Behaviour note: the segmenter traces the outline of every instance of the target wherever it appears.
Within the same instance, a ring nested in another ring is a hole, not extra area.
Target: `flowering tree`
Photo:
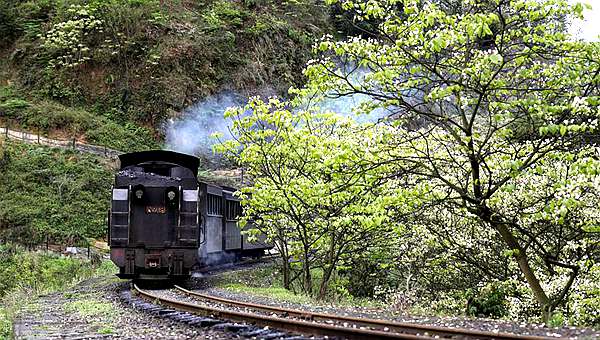
[[[303,96],[318,94],[332,96],[367,94],[374,99],[363,108],[382,107],[394,112],[396,131],[387,136],[380,152],[395,160],[398,175],[420,179],[421,192],[428,201],[442,207],[450,213],[475,217],[480,226],[494,231],[515,262],[538,302],[546,312],[561,304],[580,271],[582,262],[597,254],[597,208],[587,202],[598,202],[596,151],[586,146],[597,126],[600,62],[599,45],[570,40],[565,27],[570,17],[581,17],[582,5],[570,6],[566,0],[514,0],[459,1],[377,0],[371,1],[331,0],[354,12],[356,21],[369,20],[372,31],[340,43],[327,36],[315,46],[321,56],[307,67],[308,86],[296,92]],[[354,81],[353,72],[359,68],[367,68],[371,72],[360,82]],[[548,292],[550,281],[562,274],[561,288]],[[339,68],[339,59],[348,64]]]
[[[226,115],[234,119],[233,132],[237,138],[223,143],[216,148],[247,169],[253,185],[242,190],[245,215],[243,221],[252,220],[255,226],[273,240],[281,255],[284,284],[288,289],[293,278],[289,272],[299,268],[302,280],[302,291],[313,296],[313,271],[320,268],[323,273],[316,296],[324,299],[331,278],[341,259],[349,254],[358,255],[367,251],[370,246],[389,231],[386,196],[379,195],[385,188],[382,174],[387,169],[382,164],[372,165],[380,162],[375,141],[377,137],[373,129],[355,124],[352,120],[334,114],[303,111],[294,113],[287,109],[282,102],[272,99],[268,103],[255,98],[244,108],[231,109]]]

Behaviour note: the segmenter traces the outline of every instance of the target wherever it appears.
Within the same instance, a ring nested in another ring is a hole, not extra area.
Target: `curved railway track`
[[[172,308],[196,314],[269,327],[295,333],[336,337],[348,339],[424,339],[441,338],[464,339],[513,339],[532,340],[553,339],[546,337],[505,333],[499,333],[465,329],[434,326],[375,319],[360,318],[311,312],[231,300],[191,291],[175,285],[177,293],[185,295],[187,299],[192,298],[213,304],[213,306],[205,304],[199,304],[163,296],[141,289],[134,284],[134,289],[137,294],[145,299],[163,304]],[[214,304],[218,305],[223,307],[215,307]]]

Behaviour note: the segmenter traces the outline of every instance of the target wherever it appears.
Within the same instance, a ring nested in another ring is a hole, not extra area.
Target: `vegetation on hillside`
[[[244,93],[286,93],[289,85],[302,83],[301,69],[308,58],[311,44],[328,29],[327,12],[323,6],[310,1],[283,1],[256,0],[236,1],[214,0],[192,2],[187,1],[131,0],[124,1],[74,0],[7,0],[0,5],[0,55],[5,59],[0,65],[0,119],[10,120],[11,124],[49,132],[57,130],[86,139],[90,142],[107,145],[127,151],[155,146],[165,119],[173,116],[199,99],[226,88]]]
[[[326,299],[328,289],[342,289],[372,296],[384,289],[408,305],[427,299],[452,311],[476,315],[565,321],[599,326],[600,231],[598,224],[600,193],[596,140],[600,102],[600,44],[573,40],[566,31],[565,20],[581,16],[583,7],[563,0],[497,1],[338,1],[358,21],[368,21],[369,34],[340,41],[325,36],[314,49],[320,56],[306,67],[307,85],[294,91],[299,97],[291,103],[253,99],[248,106],[228,111],[237,139],[222,144],[219,148],[244,167],[254,183],[240,193],[246,207],[244,220],[254,220],[257,228],[269,234],[279,249],[285,287],[301,287],[303,293]],[[334,114],[306,108],[290,109],[309,98],[340,97],[365,94],[372,98],[356,109],[358,113],[382,110],[394,118],[364,125]],[[324,273],[318,279],[312,276],[315,271]]]
[[[24,308],[30,302],[31,298],[37,295],[67,288],[89,277],[102,276],[113,274],[116,268],[110,261],[104,261],[100,263],[93,263],[87,260],[62,256],[54,253],[36,252],[27,251],[18,245],[12,244],[0,244],[0,302],[0,338],[12,338],[12,322],[17,311]]]
[[[0,147],[0,217],[0,239],[34,245],[45,242],[47,237],[51,242],[62,244],[87,244],[86,238],[103,238],[106,233],[106,221],[112,178],[112,170],[105,159],[66,150],[8,142],[4,141]]]

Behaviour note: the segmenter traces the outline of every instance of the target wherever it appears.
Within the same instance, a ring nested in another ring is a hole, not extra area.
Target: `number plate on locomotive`
[[[165,214],[166,212],[166,207],[162,206],[146,206],[145,210],[146,214]]]

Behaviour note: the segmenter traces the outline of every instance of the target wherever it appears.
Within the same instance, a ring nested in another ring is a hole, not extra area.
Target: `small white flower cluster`
[[[86,36],[93,32],[103,32],[103,21],[97,18],[93,15],[94,11],[89,5],[72,5],[67,11],[73,14],[73,18],[55,25],[44,36],[40,36],[43,40],[42,47],[59,55],[48,62],[50,67],[60,66],[67,67],[75,67],[86,61],[91,59],[90,55],[90,49],[84,42]]]

